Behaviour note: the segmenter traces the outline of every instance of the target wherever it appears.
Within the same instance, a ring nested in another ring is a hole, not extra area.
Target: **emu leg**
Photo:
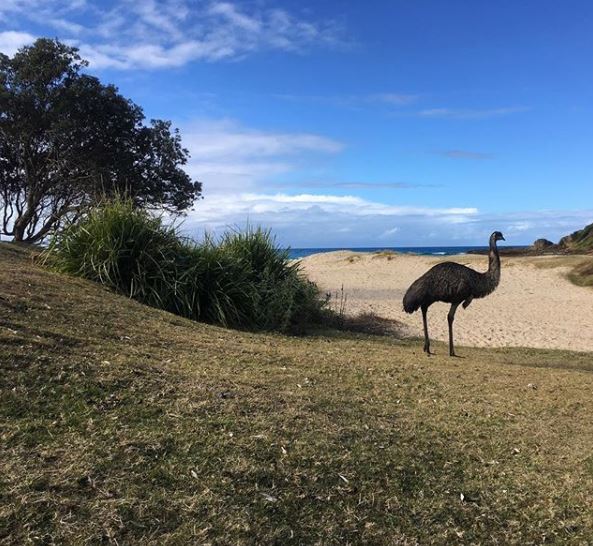
[[[422,307],[422,315],[423,319],[424,335],[425,339],[424,346],[423,350],[429,355],[431,354],[430,351],[430,342],[428,333],[427,318],[427,307]]]
[[[449,339],[449,352],[450,356],[456,356],[454,348],[453,335],[453,324],[456,310],[459,304],[460,303],[455,303],[451,305],[450,310],[448,314]]]

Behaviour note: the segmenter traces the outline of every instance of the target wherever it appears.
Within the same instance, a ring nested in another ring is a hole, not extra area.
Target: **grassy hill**
[[[580,253],[589,254],[593,253],[593,223],[581,229],[561,239],[558,245],[561,249],[564,249],[574,253]],[[569,279],[576,284],[584,286],[593,286],[593,261],[589,260],[583,262],[575,267],[569,275]]]
[[[523,349],[495,350],[460,348],[463,359],[448,359],[444,345],[435,344],[438,356],[426,358],[419,343],[328,332],[304,338],[238,332],[199,324],[144,306],[111,293],[94,284],[48,272],[35,265],[28,251],[0,244],[0,544],[432,544],[498,544],[587,543],[593,534],[593,355]]]
[[[560,239],[559,246],[576,252],[593,252],[593,223],[580,230]]]

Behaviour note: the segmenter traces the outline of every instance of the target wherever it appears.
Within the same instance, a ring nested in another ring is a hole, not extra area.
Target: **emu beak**
[[[506,238],[505,240],[504,236],[501,235],[501,239],[502,241],[506,241]]]

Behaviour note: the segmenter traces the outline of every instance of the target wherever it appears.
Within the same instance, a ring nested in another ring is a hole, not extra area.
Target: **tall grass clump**
[[[297,265],[289,260],[288,251],[279,248],[270,232],[259,228],[228,232],[217,241],[209,237],[199,244],[181,237],[175,227],[167,224],[162,219],[135,207],[130,200],[118,199],[104,203],[89,211],[85,217],[55,236],[44,256],[59,271],[99,282],[120,293],[149,305],[192,319],[232,327],[262,330],[297,331],[321,319],[324,304],[315,285],[302,276]]]
[[[593,286],[593,260],[587,260],[577,265],[573,269],[568,275],[569,280],[575,284],[579,286]]]
[[[300,273],[298,264],[290,261],[288,249],[279,249],[274,238],[269,230],[248,227],[245,231],[229,231],[220,239],[219,248],[232,262],[240,265],[254,289],[253,304],[250,308],[249,322],[258,328],[266,330],[275,329],[286,330],[319,321],[321,309],[318,290],[314,284],[306,280]]]
[[[169,298],[175,275],[177,257],[181,251],[182,244],[174,227],[165,225],[161,217],[155,217],[135,207],[132,201],[123,198],[107,202],[90,210],[78,223],[70,225],[52,239],[45,256],[58,271],[93,280],[129,297],[155,307],[167,308],[170,303]]]

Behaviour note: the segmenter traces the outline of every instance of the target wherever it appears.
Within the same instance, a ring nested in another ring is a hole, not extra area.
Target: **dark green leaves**
[[[58,270],[99,282],[131,298],[191,319],[227,326],[263,330],[297,331],[320,319],[323,305],[316,286],[301,276],[297,266],[289,260],[287,252],[278,248],[270,232],[258,229],[226,233],[219,242],[208,238],[200,244],[181,238],[173,227],[165,225],[162,220],[134,206],[131,200],[116,199],[92,210],[78,223],[65,230],[53,240],[46,255]]]
[[[125,193],[140,207],[160,208],[176,213],[186,210],[201,193],[201,183],[192,181],[182,168],[187,162],[188,151],[182,147],[179,132],[172,130],[170,122],[155,120],[146,126],[142,109],[121,95],[115,86],[102,84],[98,79],[81,71],[86,64],[74,49],[55,40],[41,39],[31,46],[23,48],[11,58],[0,56],[0,203],[2,214],[1,232],[20,241],[37,242],[100,198]]]

